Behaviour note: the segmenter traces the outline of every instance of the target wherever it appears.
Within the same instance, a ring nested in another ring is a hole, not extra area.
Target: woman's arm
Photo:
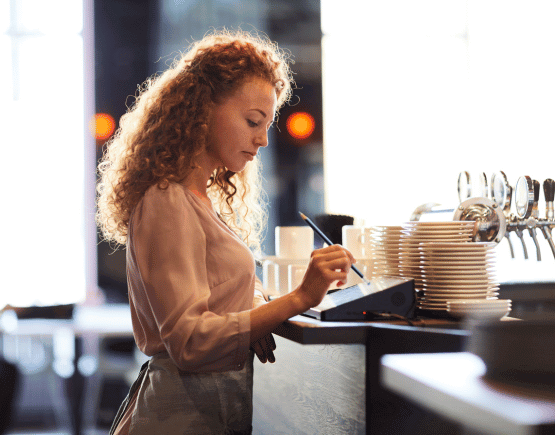
[[[332,283],[336,281],[345,282],[351,266],[355,261],[351,253],[339,245],[334,245],[313,251],[305,276],[299,287],[292,292],[251,310],[250,317],[251,331],[249,343],[253,344],[270,333],[278,326],[286,320],[305,311],[321,302]]]

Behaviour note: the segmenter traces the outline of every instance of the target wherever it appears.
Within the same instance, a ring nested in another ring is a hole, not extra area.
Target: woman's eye
[[[250,120],[247,120],[248,125],[251,127],[257,127],[258,125],[259,124],[255,122]]]

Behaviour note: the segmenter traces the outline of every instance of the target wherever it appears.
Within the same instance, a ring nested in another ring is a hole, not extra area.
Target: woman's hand
[[[275,358],[273,351],[277,348],[272,334],[268,334],[253,344],[252,347],[256,354],[259,360],[263,363],[269,362],[274,364]]]
[[[342,285],[346,282],[348,273],[355,260],[352,254],[346,249],[339,245],[333,245],[328,247],[316,250],[312,252],[310,262],[304,277],[300,285],[295,291],[308,310],[321,302],[332,283],[338,280],[338,286]]]

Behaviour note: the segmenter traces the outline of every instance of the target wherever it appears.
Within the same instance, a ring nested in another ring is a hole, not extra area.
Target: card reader
[[[304,315],[324,321],[369,320],[378,317],[378,313],[396,314],[407,318],[414,318],[415,313],[416,297],[414,285],[414,280],[395,276],[379,276],[371,280],[369,284],[363,283],[342,289],[328,292],[319,305],[306,311]]]

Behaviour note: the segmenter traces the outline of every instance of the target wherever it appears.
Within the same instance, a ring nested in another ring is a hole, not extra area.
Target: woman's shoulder
[[[206,219],[202,216],[206,213],[203,209],[202,204],[197,204],[196,199],[192,193],[188,192],[186,188],[176,183],[168,183],[167,187],[155,185],[149,187],[135,209],[133,215],[133,224],[140,225],[144,224],[149,225],[159,224],[163,222],[168,222],[181,221],[184,219],[190,223],[195,222],[201,222]]]
[[[162,213],[164,209],[171,208],[187,209],[196,213],[205,212],[205,207],[193,192],[182,185],[174,182],[170,182],[165,186],[154,185],[148,188],[143,198],[143,202],[142,206],[157,208]]]
[[[168,201],[177,200],[184,201],[182,200],[190,201],[190,195],[185,187],[177,183],[173,182],[169,182],[166,186],[161,186],[157,184],[150,186],[145,193],[144,199],[148,201],[154,201],[159,200]]]

